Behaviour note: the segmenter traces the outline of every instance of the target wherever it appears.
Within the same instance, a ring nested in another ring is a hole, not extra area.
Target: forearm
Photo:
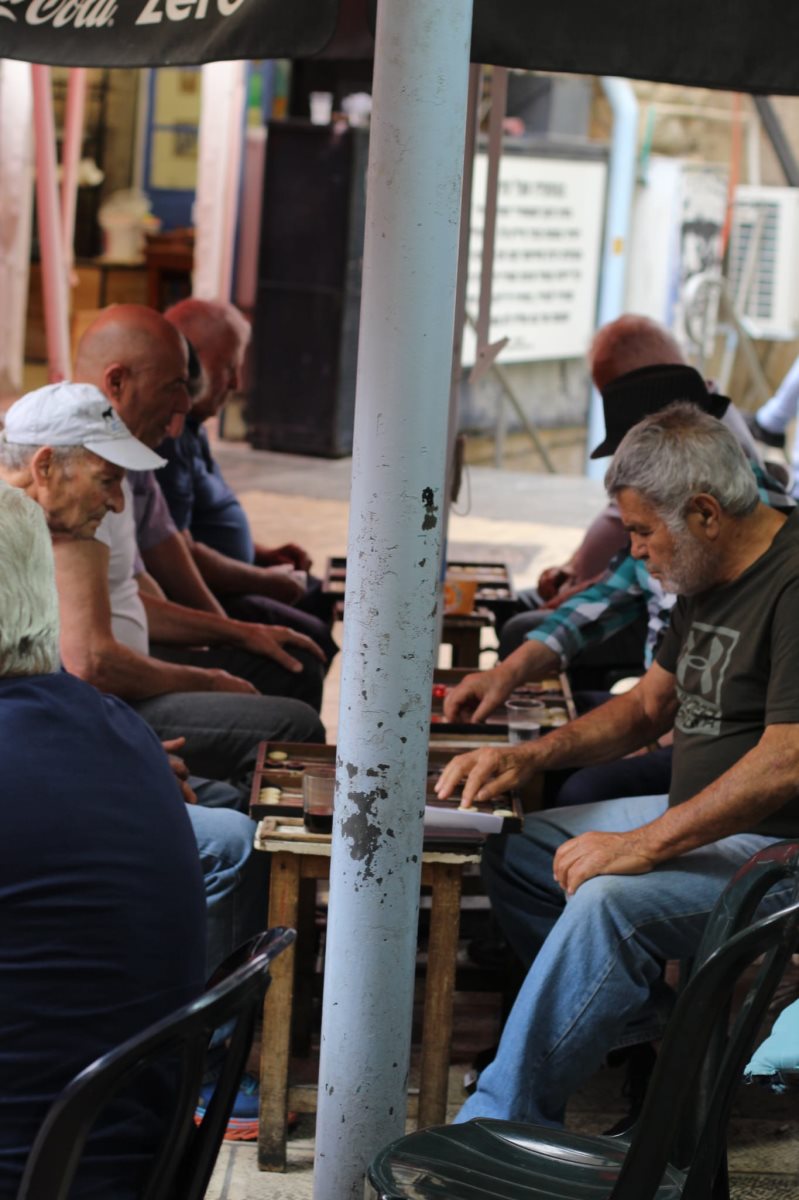
[[[639,686],[627,693],[611,699],[580,718],[556,729],[542,738],[529,744],[531,754],[535,759],[535,770],[547,770],[571,767],[586,767],[615,761],[636,750],[649,745],[671,728],[674,709],[669,704],[653,711],[643,702]]]
[[[195,610],[154,595],[144,589],[139,591],[146,611],[151,641],[182,645],[208,645],[217,644],[244,645],[247,626],[224,615]]]
[[[731,768],[690,800],[668,809],[660,818],[637,831],[643,852],[655,863],[669,860],[720,839],[753,829],[762,821],[796,796],[799,779],[799,754],[796,725],[775,725],[767,728],[760,742]]]
[[[213,613],[223,616],[224,610],[205,581],[184,538],[179,534],[175,533],[157,545],[143,552],[142,556],[148,571],[152,575],[169,599],[176,603],[202,612]]]
[[[512,689],[518,687],[525,683],[537,681],[560,670],[560,657],[546,644],[537,640],[528,639],[493,669]]]
[[[139,653],[108,637],[72,650],[62,644],[62,659],[67,669],[103,692],[115,695],[127,701],[137,701],[170,692],[199,691],[213,690],[207,672],[199,668],[166,663]]]
[[[244,563],[220,553],[211,547],[193,540],[189,548],[194,561],[207,586],[218,595],[245,594],[269,595],[270,575],[262,567]]]

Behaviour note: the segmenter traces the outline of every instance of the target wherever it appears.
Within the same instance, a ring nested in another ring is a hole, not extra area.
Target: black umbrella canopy
[[[799,93],[796,47],[799,42],[799,4],[790,0],[566,0],[475,0],[472,61],[533,69],[622,76],[759,93]],[[0,55],[57,65],[150,66],[197,63],[235,58],[302,58],[320,55],[360,59],[371,46],[376,0],[0,0]]]

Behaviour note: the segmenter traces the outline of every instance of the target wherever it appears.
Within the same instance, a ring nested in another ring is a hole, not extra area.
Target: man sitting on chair
[[[484,1071],[458,1119],[481,1116],[560,1124],[569,1096],[613,1048],[657,1035],[664,960],[693,955],[709,912],[735,870],[774,839],[799,833],[799,517],[783,515],[760,502],[753,474],[731,432],[692,405],[677,404],[640,422],[623,438],[606,477],[607,491],[616,499],[636,557],[679,598],[654,664],[634,689],[534,743],[471,752],[453,759],[442,774],[437,791],[445,798],[464,780],[464,803],[493,796],[548,768],[606,762],[644,746],[675,726],[671,792],[544,811],[527,817],[523,832],[488,843],[483,859],[486,884],[497,918],[518,955],[530,968],[505,1028],[495,1062]]]
[[[179,788],[157,736],[130,708],[60,669],[58,608],[50,539],[42,509],[19,490],[0,483],[0,757],[3,774],[3,828],[0,849],[0,1198],[13,1200],[30,1146],[53,1100],[74,1075],[100,1055],[187,1002],[202,990],[205,965],[205,907],[198,851]],[[112,1104],[91,1137],[72,1197],[132,1200],[140,1194],[142,1165],[169,1100],[169,1087],[150,1078]]]

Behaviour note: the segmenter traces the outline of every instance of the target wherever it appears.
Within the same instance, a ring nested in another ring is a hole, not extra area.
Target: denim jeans
[[[665,960],[692,956],[698,945],[708,914],[730,877],[752,854],[778,839],[751,834],[735,835],[677,857],[642,875],[599,876],[586,882],[568,900],[552,876],[554,851],[568,839],[586,831],[630,831],[658,817],[667,805],[665,795],[604,801],[600,804],[548,810],[528,817],[522,833],[488,841],[483,858],[483,875],[499,924],[524,963],[532,964],[506,1024],[495,1061],[480,1075],[477,1090],[465,1103],[456,1121],[485,1117],[561,1125],[568,1096],[597,1069],[610,1049],[656,1035],[661,1024],[656,1005]],[[774,890],[764,908],[777,907],[779,892]]]
[[[197,843],[203,874],[206,899],[207,925],[207,976],[243,941],[265,928],[267,903],[268,855],[253,850],[255,823],[242,813],[223,808],[206,808],[199,804],[186,806]]]

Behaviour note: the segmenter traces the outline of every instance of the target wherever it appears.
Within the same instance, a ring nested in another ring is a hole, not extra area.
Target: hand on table
[[[518,786],[535,774],[536,764],[535,744],[526,745],[487,747],[465,753],[452,759],[444,769],[435,786],[436,795],[441,799],[450,798],[460,783],[465,780],[461,802],[462,807],[471,807],[473,801],[491,799]]]
[[[167,755],[170,767],[179,785],[184,801],[189,804],[197,804],[197,797],[193,790],[188,783],[189,771],[185,761],[174,752],[183,748],[186,740],[184,736],[172,739],[162,741],[162,745]]]
[[[656,864],[656,860],[646,851],[642,829],[624,833],[586,832],[560,846],[554,857],[553,872],[556,881],[568,895],[574,894],[581,884],[598,875],[626,875],[648,873]]]
[[[513,690],[513,682],[507,679],[499,667],[491,670],[467,675],[457,686],[450,690],[444,701],[443,711],[446,721],[464,720],[468,719],[471,723],[481,722],[497,708],[502,705]]]

